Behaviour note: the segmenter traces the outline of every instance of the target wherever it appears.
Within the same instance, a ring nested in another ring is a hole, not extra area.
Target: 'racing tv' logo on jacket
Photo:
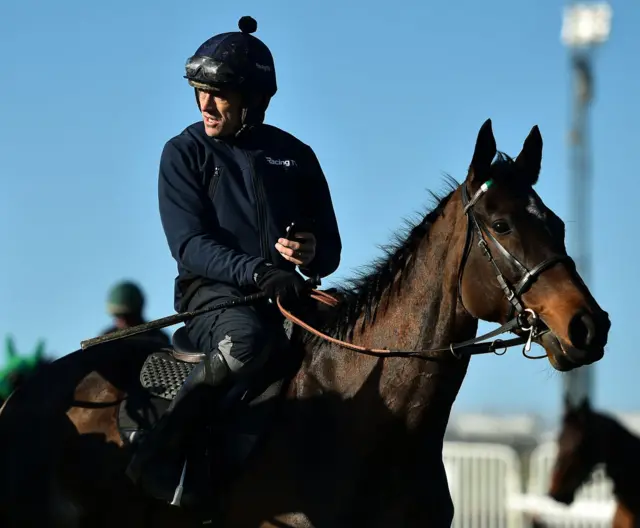
[[[289,167],[297,167],[297,163],[295,160],[291,159],[281,160],[283,159],[274,159],[266,155],[266,159],[270,165],[275,165]]]

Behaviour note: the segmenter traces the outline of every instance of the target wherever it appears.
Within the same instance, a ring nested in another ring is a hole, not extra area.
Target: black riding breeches
[[[186,327],[190,340],[201,350],[210,354],[220,351],[232,374],[244,376],[254,372],[264,365],[274,344],[287,339],[283,325],[284,320],[275,307],[264,300],[251,305],[238,306],[214,311],[197,317],[187,322]],[[223,302],[230,298],[244,296],[241,292],[227,286],[214,285],[216,286],[203,286],[196,291],[187,307],[188,312]]]

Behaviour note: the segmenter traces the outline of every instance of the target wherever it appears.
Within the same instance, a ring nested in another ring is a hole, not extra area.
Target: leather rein
[[[464,249],[458,273],[458,295],[463,307],[462,294],[462,279],[466,262],[471,251],[474,238],[478,237],[478,246],[495,271],[497,280],[511,306],[507,316],[507,322],[494,330],[463,342],[453,343],[446,347],[411,351],[387,349],[370,348],[343,341],[323,333],[300,319],[284,308],[277,297],[276,304],[285,318],[313,334],[335,345],[367,355],[377,357],[394,357],[432,359],[448,351],[457,359],[461,359],[463,355],[476,355],[488,353],[502,355],[511,347],[523,345],[522,353],[529,359],[541,359],[547,355],[533,356],[528,354],[533,339],[550,330],[540,328],[540,319],[532,309],[523,307],[523,303],[520,297],[543,272],[560,262],[573,262],[569,256],[558,255],[548,258],[530,270],[508,251],[476,217],[473,212],[473,207],[494,183],[489,179],[470,199],[465,183],[461,187],[463,211],[467,218],[467,231]],[[522,277],[513,287],[505,277],[491,253],[486,239],[489,239],[510,264],[517,268]],[[325,291],[314,289],[309,296],[316,301],[335,307],[340,302]],[[485,341],[506,333],[519,330],[528,334],[505,340],[497,338],[490,341]]]

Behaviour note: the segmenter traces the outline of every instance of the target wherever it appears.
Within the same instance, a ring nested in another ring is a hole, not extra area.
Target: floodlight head
[[[610,5],[605,2],[588,4],[584,3],[577,4],[573,4],[565,8],[564,13],[561,37],[564,44],[573,48],[601,44],[607,41],[610,34],[611,27],[612,9]]]

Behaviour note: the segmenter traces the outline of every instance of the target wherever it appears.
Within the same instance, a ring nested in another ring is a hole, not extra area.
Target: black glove
[[[258,288],[274,300],[279,296],[284,302],[298,299],[311,288],[299,274],[294,271],[288,271],[281,269],[269,264],[262,264],[255,269],[254,280]]]

